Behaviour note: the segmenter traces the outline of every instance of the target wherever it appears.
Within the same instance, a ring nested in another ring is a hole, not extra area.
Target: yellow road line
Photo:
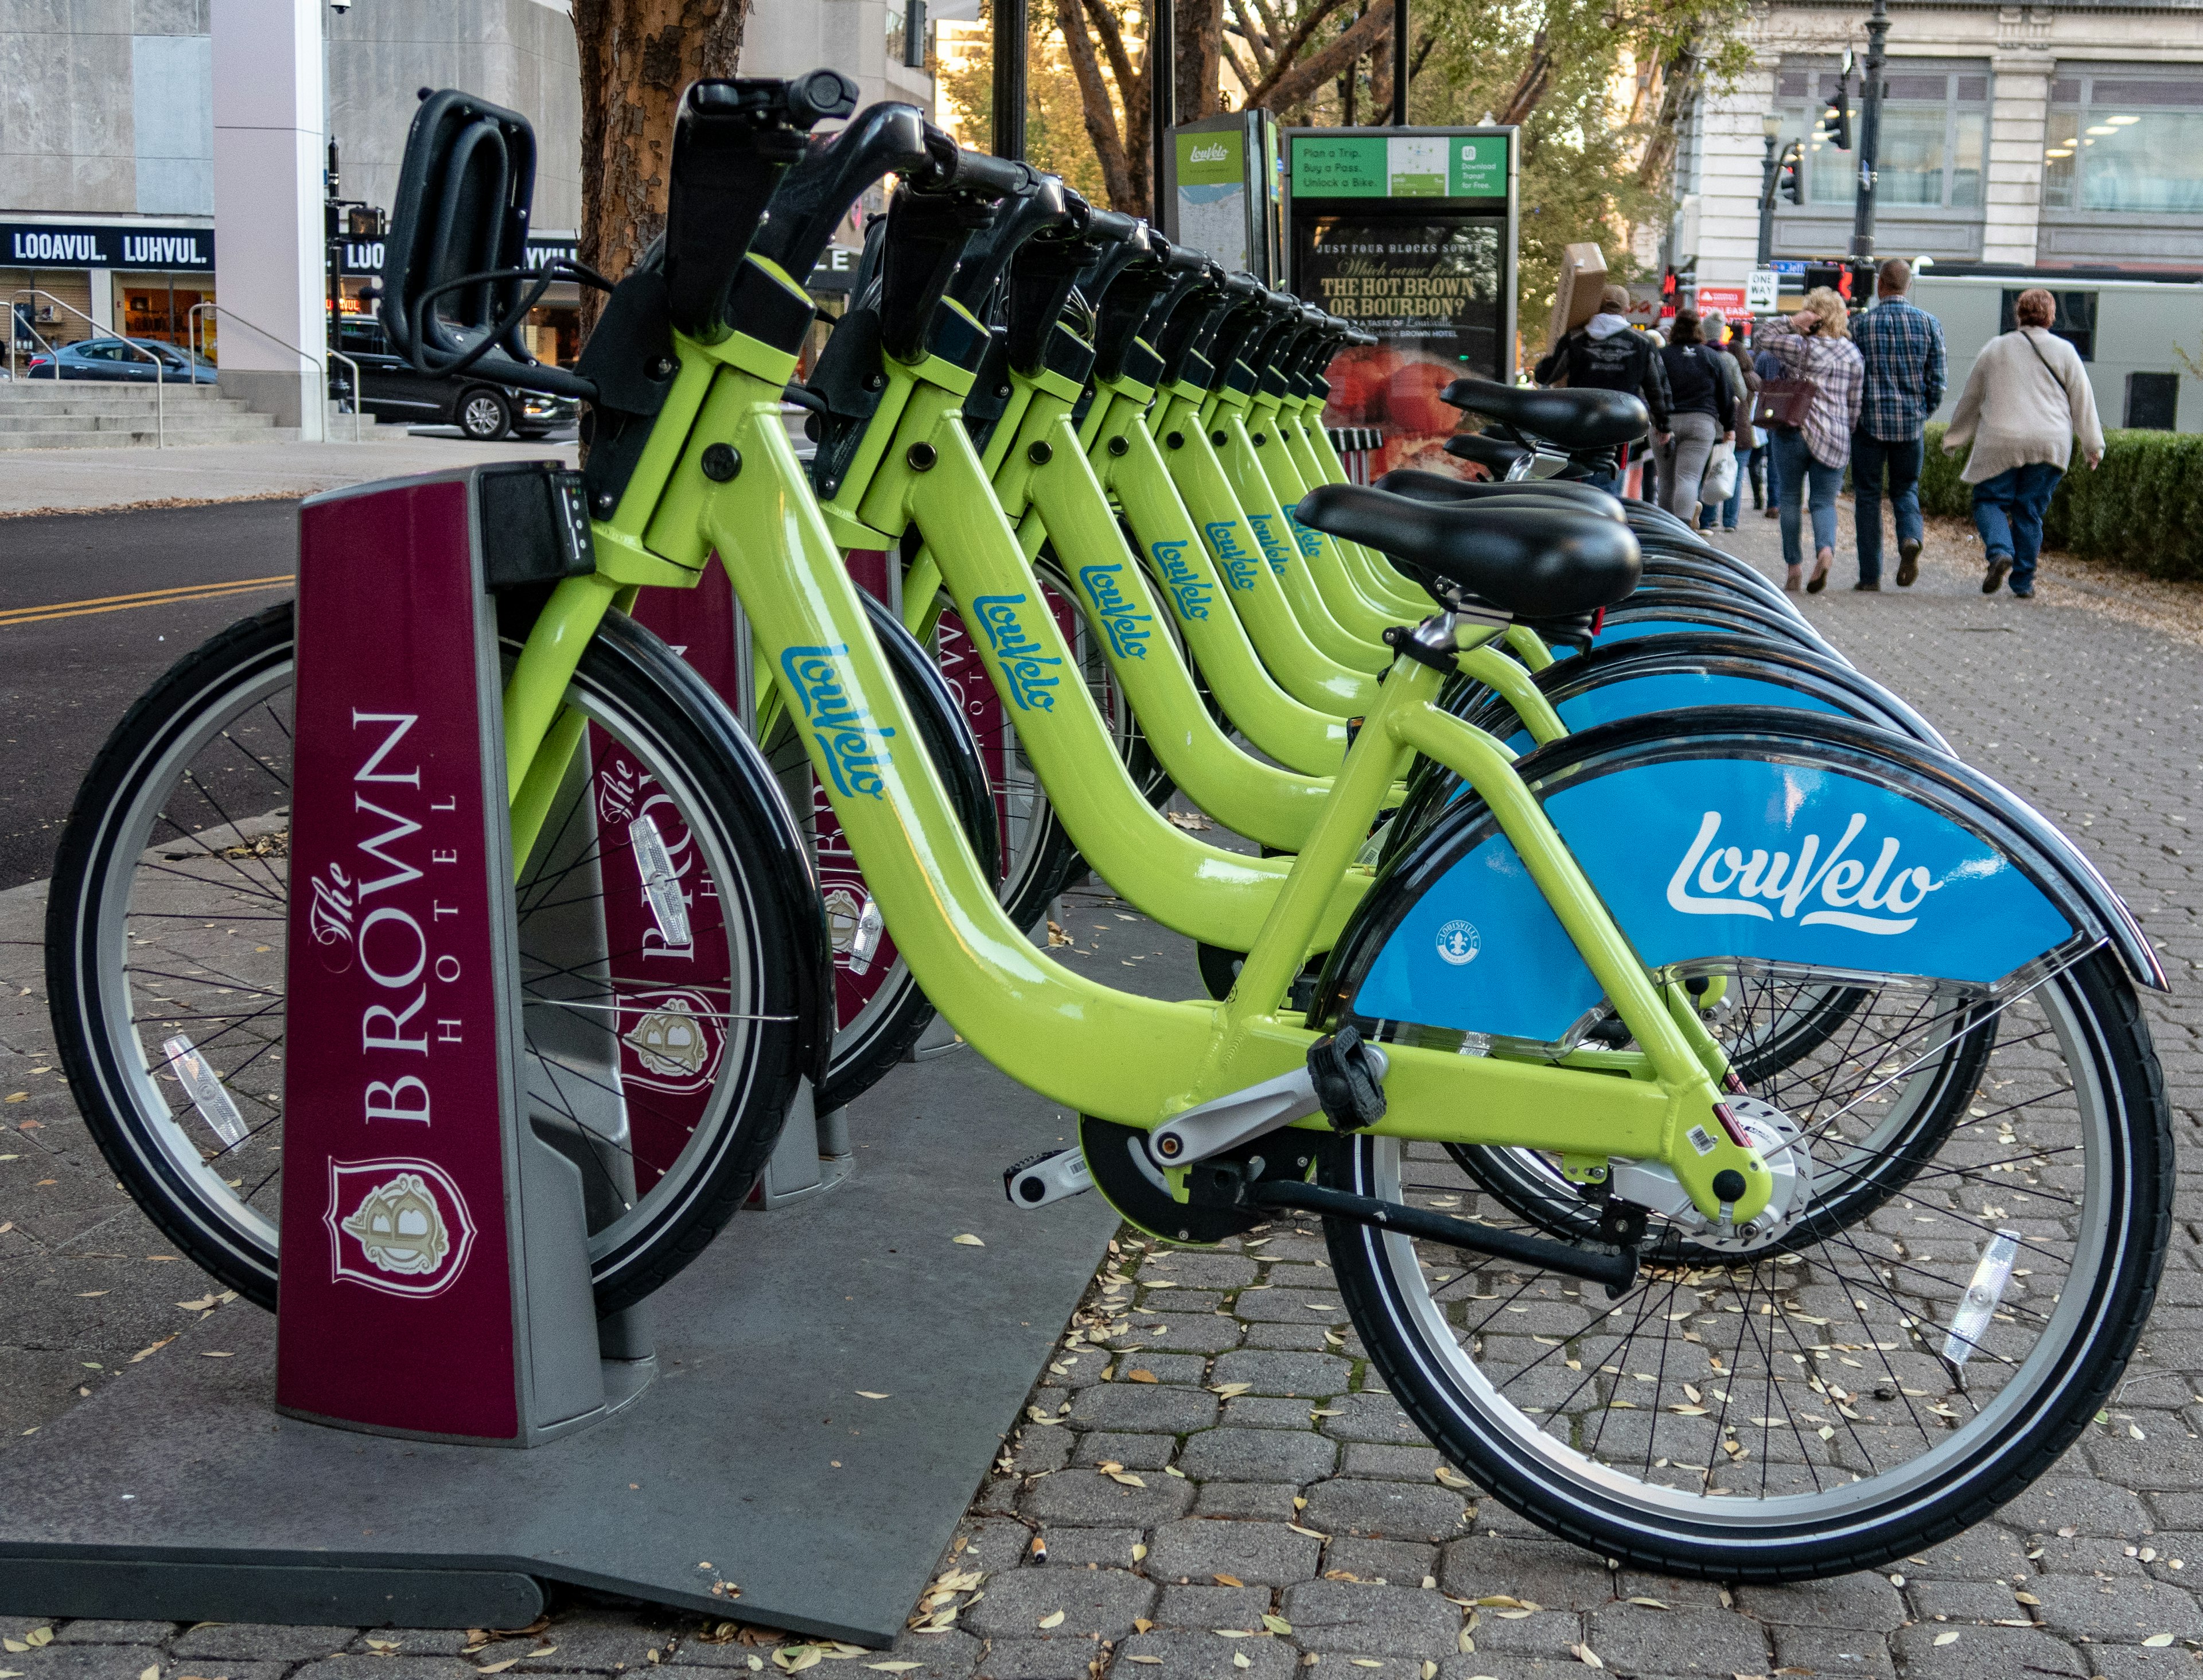
[[[0,628],[149,606],[181,604],[288,586],[294,581],[292,574],[283,574],[267,577],[168,589],[136,594],[0,611]]]

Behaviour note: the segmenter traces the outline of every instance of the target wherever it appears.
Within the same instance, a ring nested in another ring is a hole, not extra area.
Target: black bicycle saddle
[[[1440,393],[1443,401],[1506,425],[1523,435],[1552,442],[1564,450],[1595,449],[1634,441],[1646,435],[1651,425],[1650,414],[1641,399],[1627,392],[1600,389],[1544,389],[1520,387],[1488,380],[1464,378],[1453,381]]]
[[[1308,527],[1381,550],[1444,606],[1460,606],[1469,596],[1524,619],[1561,618],[1587,613],[1623,600],[1635,589],[1642,566],[1639,544],[1627,526],[1610,518],[1570,509],[1425,502],[1367,487],[1327,483],[1310,492],[1299,504],[1295,516]]]
[[[1591,485],[1560,481],[1469,481],[1425,470],[1404,468],[1388,472],[1375,481],[1375,488],[1425,501],[1450,504],[1515,502],[1556,510],[1572,509],[1589,516],[1622,520],[1628,517],[1622,502],[1608,493]]]

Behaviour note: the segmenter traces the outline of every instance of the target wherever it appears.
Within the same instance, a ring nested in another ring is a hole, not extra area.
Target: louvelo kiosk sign
[[[1440,446],[1457,428],[1461,414],[1438,399],[1445,385],[1464,375],[1510,382],[1515,373],[1519,163],[1515,128],[1498,127],[1294,129],[1285,132],[1291,290],[1377,336],[1376,345],[1348,348],[1332,362],[1327,425],[1379,429],[1385,441],[1372,472],[1414,464],[1454,471]]]

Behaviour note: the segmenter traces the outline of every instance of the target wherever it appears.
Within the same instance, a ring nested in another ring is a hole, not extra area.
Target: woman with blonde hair
[[[1775,472],[1787,589],[1794,591],[1801,583],[1800,516],[1808,486],[1815,541],[1815,566],[1804,589],[1816,594],[1824,589],[1834,553],[1837,502],[1863,395],[1863,362],[1848,335],[1848,313],[1843,299],[1829,287],[1816,287],[1806,294],[1803,305],[1790,319],[1793,331],[1768,341],[1766,350],[1790,385],[1793,423],[1775,423],[1767,428]],[[1762,400],[1778,399],[1775,393],[1765,392]]]
[[[2091,469],[2100,462],[2106,443],[2088,378],[2076,348],[2048,330],[2055,318],[2055,300],[2047,290],[2030,287],[2014,301],[2015,330],[1989,341],[1975,362],[1943,441],[1946,453],[1973,445],[1961,476],[1972,486],[1972,512],[1987,553],[1982,594],[1994,595],[2008,576],[2015,597],[2031,598],[2045,513],[2067,465],[2076,435]]]

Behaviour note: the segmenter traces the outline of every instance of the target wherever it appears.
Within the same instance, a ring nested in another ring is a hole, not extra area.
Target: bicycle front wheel
[[[583,1182],[599,1309],[611,1311],[651,1293],[699,1252],[750,1189],[777,1138],[803,1068],[807,1013],[824,978],[824,943],[815,895],[765,769],[661,642],[615,612],[586,652],[565,700],[588,724],[559,797],[517,881],[525,1103],[530,1124],[575,1162]],[[174,665],[119,724],[87,775],[60,845],[47,919],[47,974],[60,1054],[79,1105],[109,1164],[171,1242],[240,1295],[271,1307],[276,1296],[281,1195],[294,631],[288,602],[232,627]],[[631,926],[641,894],[629,832],[646,813],[691,890],[690,948],[672,954]]]
[[[1335,1222],[1327,1234],[1342,1292],[1383,1380],[1431,1440],[1498,1499],[1555,1532],[1634,1567],[1727,1580],[1799,1580],[1869,1567],[1919,1551],[1983,1518],[2048,1469],[2106,1400],[2147,1315],[2170,1231],[2171,1142],[2159,1069],[2132,991],[2111,953],[2098,949],[2001,1004],[1956,1010],[1902,985],[1857,987],[1837,1032],[1817,1035],[1759,1081],[1788,1118],[1787,1148],[1819,1188],[1799,1217],[1772,1239],[1722,1251],[1654,1233],[1639,1283],[1617,1302],[1574,1280]],[[1339,1140],[1325,1160],[1325,1181],[1362,1195],[1437,1206],[1507,1228],[1539,1230],[1520,1196],[1497,1195],[1433,1147],[1369,1137]],[[1944,1100],[1954,1044],[1978,1037],[1981,1048],[1956,1056],[1965,1083],[1958,1113]],[[1787,1005],[1775,997],[1750,1001],[1746,1021],[1781,1022]],[[1826,987],[1801,981],[1794,1003],[1824,1011]]]

